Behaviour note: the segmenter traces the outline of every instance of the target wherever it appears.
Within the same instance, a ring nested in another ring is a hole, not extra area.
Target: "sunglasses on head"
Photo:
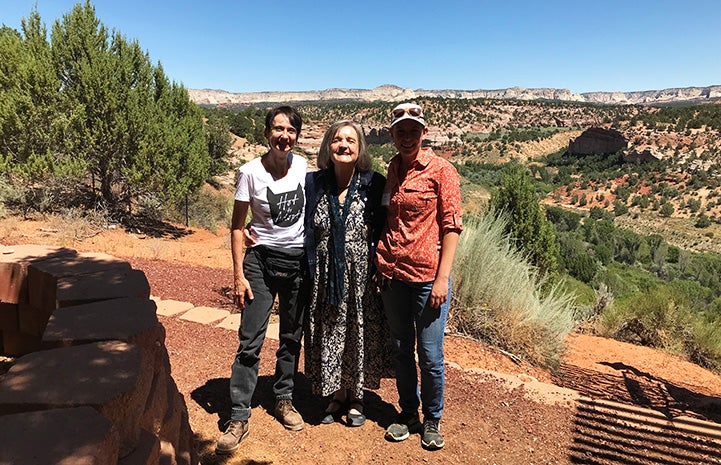
[[[413,117],[423,117],[423,110],[419,107],[410,107],[408,108],[402,108],[396,109],[392,111],[393,118],[396,119],[400,118],[406,113]]]

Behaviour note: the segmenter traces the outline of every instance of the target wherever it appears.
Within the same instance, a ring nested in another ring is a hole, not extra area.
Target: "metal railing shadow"
[[[576,390],[581,394],[574,420],[574,436],[569,456],[571,462],[584,464],[695,465],[721,462],[721,399],[695,391],[691,386],[679,386],[622,363],[603,363],[620,371],[618,375],[610,374],[563,364],[554,380],[556,384]]]

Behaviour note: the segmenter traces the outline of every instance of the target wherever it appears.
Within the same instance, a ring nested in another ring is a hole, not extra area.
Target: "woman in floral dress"
[[[323,139],[317,162],[319,171],[308,173],[306,181],[305,245],[313,284],[305,331],[305,374],[311,379],[314,393],[325,396],[333,395],[325,412],[324,423],[339,421],[345,413],[347,426],[361,426],[365,420],[363,412],[363,388],[378,388],[380,377],[391,375],[390,339],[379,295],[370,281],[374,271],[373,260],[376,243],[386,217],[380,200],[386,178],[371,169],[371,162],[361,128],[352,121],[339,121],[330,126]]]

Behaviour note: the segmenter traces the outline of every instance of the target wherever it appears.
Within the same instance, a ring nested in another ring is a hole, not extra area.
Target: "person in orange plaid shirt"
[[[450,296],[450,273],[462,227],[462,219],[459,176],[454,166],[421,143],[428,131],[423,110],[418,104],[404,103],[393,108],[390,132],[398,152],[390,161],[382,202],[387,208],[387,220],[376,250],[376,266],[382,282],[381,293],[393,341],[393,360],[401,410],[395,422],[388,427],[385,436],[390,441],[406,440],[412,432],[421,432],[421,445],[430,451],[444,447],[444,439],[440,431],[440,422],[444,405],[444,364],[443,343]],[[419,393],[415,357],[416,346],[421,376]],[[423,422],[422,427],[417,409],[422,406]]]

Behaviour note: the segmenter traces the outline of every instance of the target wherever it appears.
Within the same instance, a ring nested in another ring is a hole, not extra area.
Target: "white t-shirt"
[[[304,218],[305,196],[304,192],[307,167],[307,160],[303,157],[290,153],[289,158],[291,162],[288,172],[283,178],[277,180],[264,168],[260,157],[254,159],[240,167],[234,200],[249,202],[252,216],[250,224],[257,237],[256,245],[266,245],[278,247],[304,247]]]

